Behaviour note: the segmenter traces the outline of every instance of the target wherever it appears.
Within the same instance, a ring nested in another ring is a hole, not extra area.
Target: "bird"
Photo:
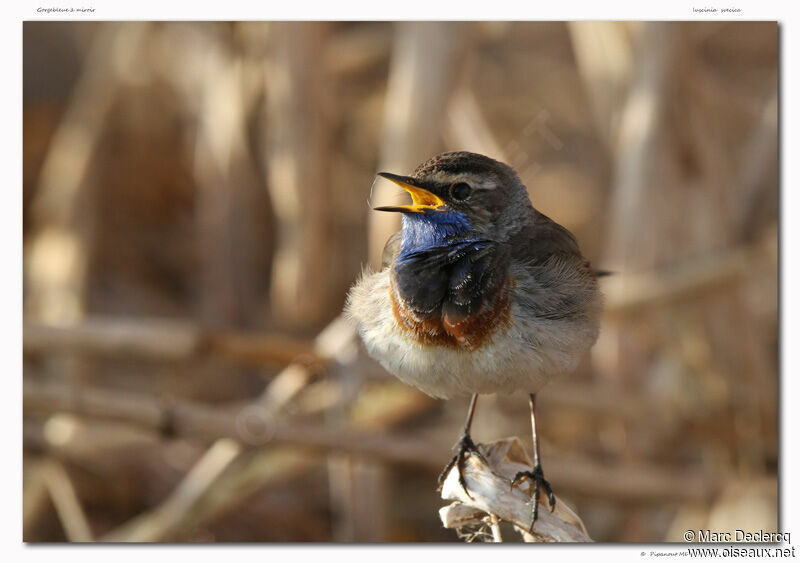
[[[598,282],[600,275],[582,255],[573,233],[534,208],[522,179],[511,166],[480,154],[460,151],[440,154],[419,165],[409,177],[382,171],[376,175],[392,182],[411,194],[412,204],[376,207],[376,211],[401,213],[402,228],[386,241],[380,270],[365,269],[348,294],[345,312],[355,322],[367,352],[398,379],[437,399],[471,396],[463,432],[454,448],[456,453],[439,476],[438,489],[455,465],[460,485],[471,499],[463,474],[468,455],[483,457],[471,437],[471,427],[479,394],[528,393],[533,446],[532,469],[516,473],[510,488],[531,480],[532,509],[531,531],[537,519],[541,491],[545,491],[551,512],[555,507],[556,499],[542,469],[536,425],[536,395],[549,381],[574,371],[598,337],[603,301]]]

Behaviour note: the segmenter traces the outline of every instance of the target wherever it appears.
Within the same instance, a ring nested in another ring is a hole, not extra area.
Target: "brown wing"
[[[517,295],[521,305],[536,317],[548,319],[567,319],[586,314],[596,308],[597,294],[597,276],[587,261],[581,254],[574,236],[565,228],[542,214],[538,214],[534,223],[518,235],[511,243],[515,259],[526,271],[528,277],[524,288],[520,287]]]

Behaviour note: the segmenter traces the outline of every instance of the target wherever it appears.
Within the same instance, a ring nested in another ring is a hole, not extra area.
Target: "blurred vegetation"
[[[559,495],[575,508],[595,541],[680,541],[686,528],[773,530],[777,528],[778,268],[778,27],[770,22],[682,22],[248,23],[24,23],[24,540],[29,541],[456,541],[438,520],[435,480],[462,422],[465,401],[438,402],[396,382],[366,357],[340,313],[348,288],[398,225],[369,209],[399,196],[391,187],[373,181],[378,170],[406,173],[438,151],[471,149],[505,161],[518,169],[536,207],[573,231],[591,262],[616,274],[603,282],[608,306],[600,340],[579,372],[541,391],[539,424],[545,471]],[[484,397],[473,427],[477,441],[529,434],[526,397]]]

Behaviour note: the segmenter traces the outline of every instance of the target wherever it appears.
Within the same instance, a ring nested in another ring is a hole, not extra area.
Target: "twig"
[[[108,542],[153,542],[168,538],[177,525],[181,523],[193,509],[195,505],[202,496],[241,452],[241,447],[232,440],[218,440],[202,457],[168,498],[154,510],[141,515],[105,535],[101,540]]]
[[[240,409],[226,410],[205,406],[195,402],[180,400],[169,406],[148,395],[129,393],[122,394],[97,388],[77,387],[53,383],[42,383],[29,380],[24,383],[24,408],[49,412],[58,411],[130,422],[157,431],[163,430],[164,420],[170,420],[175,433],[183,437],[210,440],[229,438],[240,440],[251,446],[262,445],[268,442],[297,444],[323,451],[340,451],[377,458],[389,462],[415,466],[422,464],[433,468],[436,449],[427,444],[413,439],[397,437],[389,440],[378,434],[329,429],[324,426],[297,421],[285,422],[270,419],[266,409],[260,405],[248,405]]]
[[[40,228],[31,241],[26,265],[30,294],[26,300],[30,310],[40,318],[50,322],[72,322],[84,315],[83,300],[88,262],[88,248],[93,230],[92,213],[80,208],[88,169],[108,114],[126,76],[131,70],[138,48],[150,27],[143,23],[105,23],[101,28],[84,65],[84,71],[75,87],[65,115],[53,137],[41,171],[36,198],[32,205],[32,212]]]
[[[199,505],[210,496],[220,474],[238,455],[242,448],[241,444],[228,438],[222,438],[213,443],[177,489],[165,502],[150,512],[140,515],[107,535],[105,541],[157,541],[172,537],[199,521],[197,514]],[[223,510],[254,489],[254,484],[262,485],[269,480],[304,470],[314,464],[314,459],[288,448],[270,451],[266,458],[258,457],[255,463],[246,463],[226,481],[229,492],[233,488],[234,494],[214,496],[214,502],[205,503],[204,513],[208,517]],[[309,381],[311,376],[308,366],[294,363],[290,365],[274,378],[250,412],[266,420],[275,417]],[[341,361],[349,359],[353,354],[354,328],[343,317],[339,317],[321,332],[315,341],[315,351],[327,358]],[[246,418],[240,431],[248,431]],[[254,474],[252,470],[253,466],[260,467]]]
[[[578,70],[588,92],[599,135],[606,145],[612,146],[620,108],[620,101],[628,83],[633,63],[633,56],[631,46],[624,28],[625,22],[599,22],[579,21],[567,23]]]
[[[45,482],[43,463],[29,462],[36,463],[29,471],[28,466],[29,461],[25,461],[23,497],[23,541],[28,541],[32,536],[45,508],[49,506],[47,486]],[[24,431],[26,438],[29,433],[28,423]]]
[[[202,60],[203,73],[196,88],[201,92],[195,147],[194,175],[197,188],[195,202],[198,245],[203,250],[198,253],[199,269],[199,295],[200,315],[205,323],[214,326],[232,326],[254,319],[254,310],[246,304],[256,301],[256,291],[252,281],[258,278],[251,260],[240,260],[232,249],[245,246],[244,252],[251,252],[241,234],[247,229],[248,207],[245,194],[262,189],[247,141],[247,96],[244,91],[245,73],[243,60],[229,52],[216,33],[219,29],[206,27],[205,42],[208,49],[193,56]]]
[[[136,424],[155,431],[162,429],[165,420],[170,420],[176,436],[212,441],[221,438],[233,438],[254,446],[270,443],[292,444],[326,452],[344,452],[386,462],[438,471],[444,465],[447,446],[396,434],[389,439],[382,433],[329,428],[323,425],[297,421],[279,421],[266,418],[264,406],[249,405],[237,410],[223,410],[188,401],[178,401],[170,407],[161,404],[155,397],[131,393],[122,394],[105,390],[28,380],[24,382],[23,405],[25,410],[74,413],[78,415],[113,419]],[[716,493],[719,485],[697,472],[674,473],[654,466],[629,464],[611,467],[582,458],[563,458],[550,456],[546,462],[554,484],[579,494],[630,502],[671,502],[707,500]]]
[[[619,275],[608,278],[604,283],[603,290],[606,296],[606,313],[616,315],[637,310],[646,305],[656,305],[660,303],[673,303],[678,299],[684,298],[717,288],[721,285],[739,280],[750,271],[755,263],[769,258],[768,251],[775,243],[774,237],[770,235],[765,240],[753,245],[740,247],[671,266],[668,270]]]
[[[758,121],[748,141],[739,173],[737,185],[736,229],[741,239],[747,238],[754,226],[754,220],[759,219],[759,212],[773,218],[778,202],[777,175],[778,163],[778,105],[777,90],[765,103]]]
[[[490,526],[492,533],[493,539],[495,543],[503,543],[502,535],[499,524],[499,519],[496,515],[492,514],[489,516],[490,520]]]
[[[190,512],[185,513],[185,518],[174,526],[169,540],[177,539],[235,509],[259,492],[271,487],[275,487],[304,475],[319,466],[319,459],[302,448],[294,446],[277,446],[255,450],[252,455],[242,455],[236,464],[214,481],[197,501]]]
[[[47,460],[42,468],[42,475],[67,538],[70,542],[90,542],[94,541],[90,526],[71,481],[64,468],[60,463],[54,460]]]
[[[276,334],[207,330],[190,323],[161,319],[150,319],[138,320],[94,317],[76,325],[58,326],[26,322],[23,331],[23,348],[26,353],[48,353],[62,351],[109,356],[128,355],[168,361],[186,360],[214,356],[240,363],[253,365],[276,364],[283,365],[296,360],[302,360],[301,364],[321,366],[325,364],[319,354],[315,353],[311,343]]]
[[[330,297],[337,284],[331,277],[338,271],[332,266],[335,253],[334,239],[331,235],[334,216],[331,212],[334,196],[330,175],[331,134],[330,130],[331,90],[323,64],[331,24],[324,22],[275,22],[270,24],[267,40],[269,47],[264,58],[267,65],[264,73],[266,98],[265,106],[267,183],[273,205],[278,238],[278,245],[273,260],[270,301],[274,320],[284,324],[307,327],[318,323],[329,315],[336,300]]]
[[[668,77],[675,46],[674,30],[668,22],[652,22],[643,24],[640,33],[639,56],[628,98],[623,107],[620,120],[618,141],[615,148],[615,176],[611,195],[609,223],[612,227],[609,237],[604,266],[614,269],[621,269],[630,262],[631,252],[640,239],[636,230],[641,228],[644,215],[642,210],[649,192],[641,187],[648,185],[648,178],[652,172],[662,134],[660,125],[669,85]]]
[[[292,479],[300,479],[311,470],[319,468],[320,459],[302,448],[288,445],[263,448],[255,451],[245,458],[213,484],[181,526],[176,528],[176,537],[183,530],[191,530],[216,517],[239,506],[245,499],[252,498],[253,493]],[[419,408],[415,411],[409,409],[408,403],[415,401],[411,394],[395,393],[393,401],[383,400],[381,409],[353,419],[352,424],[358,428],[366,428],[378,425],[382,427],[393,426],[402,422],[401,414],[407,417],[419,412]],[[358,402],[375,402],[369,394],[359,395]]]

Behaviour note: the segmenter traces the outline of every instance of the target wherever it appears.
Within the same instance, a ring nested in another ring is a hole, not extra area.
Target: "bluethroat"
[[[366,272],[350,291],[346,312],[358,322],[359,332],[370,355],[397,378],[436,398],[472,395],[464,430],[456,446],[457,452],[439,477],[439,485],[455,465],[461,485],[468,494],[462,468],[468,455],[482,456],[469,435],[478,395],[522,391],[529,393],[533,441],[533,469],[516,474],[510,487],[531,479],[533,512],[531,528],[537,519],[540,490],[545,490],[552,511],[556,500],[541,467],[535,420],[536,393],[554,377],[573,371],[597,338],[602,302],[596,273],[582,255],[572,233],[532,207],[526,188],[512,167],[482,155],[466,152],[452,152],[439,155],[420,165],[410,177],[382,172],[378,175],[399,185],[411,195],[412,204],[376,208],[376,210],[402,213],[402,229],[390,237],[384,250],[381,271]]]

